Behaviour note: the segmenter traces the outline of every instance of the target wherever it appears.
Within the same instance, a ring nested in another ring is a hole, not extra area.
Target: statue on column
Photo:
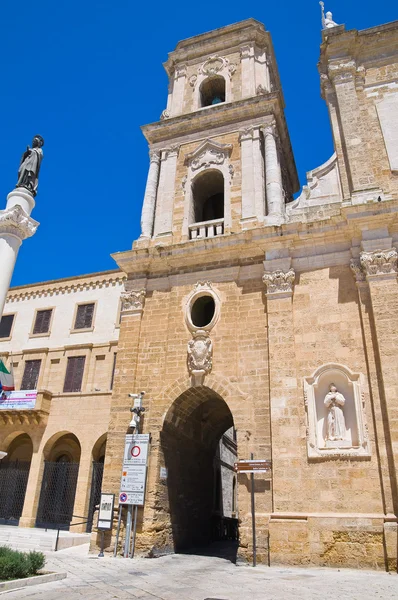
[[[16,187],[22,187],[26,189],[34,196],[36,196],[38,184],[38,178],[43,155],[42,147],[44,144],[44,140],[40,135],[36,135],[33,140],[32,145],[32,149],[28,146],[22,157],[18,172],[18,179]]]
[[[322,28],[325,29],[331,28],[337,26],[339,25],[337,23],[333,21],[333,17],[332,12],[328,11],[325,15],[324,8],[324,3],[325,2],[321,1],[319,3],[321,7],[322,17]]]
[[[344,414],[342,408],[345,404],[345,398],[342,394],[338,392],[336,386],[331,382],[329,389],[329,391],[324,400],[324,404],[328,410],[327,423],[327,434],[326,439],[330,441],[344,440],[346,436],[346,427]]]

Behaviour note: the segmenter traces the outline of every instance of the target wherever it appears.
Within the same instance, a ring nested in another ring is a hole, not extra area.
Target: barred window
[[[85,356],[78,356],[76,357],[69,357],[68,359],[63,392],[80,392],[82,384],[85,362]]]
[[[52,313],[52,309],[48,309],[44,310],[38,310],[36,313],[36,317],[34,326],[33,330],[33,334],[45,334],[49,332],[50,324]]]
[[[12,327],[15,315],[3,315],[0,321],[0,338],[9,338],[11,334]]]
[[[90,303],[88,304],[84,304],[78,305],[77,309],[75,322],[74,329],[82,329],[91,328],[92,326],[94,311],[94,303]]]
[[[26,360],[25,365],[24,372],[21,385],[21,390],[33,390],[37,389],[37,385],[40,371],[41,364],[41,360]]]

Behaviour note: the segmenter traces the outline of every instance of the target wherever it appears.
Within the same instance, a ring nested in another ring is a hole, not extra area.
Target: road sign
[[[132,465],[140,465],[147,466],[148,451],[150,436],[149,434],[128,434],[125,438],[125,446],[123,466]]]
[[[143,499],[143,494],[137,493],[128,493],[124,492],[119,495],[119,503],[125,505],[134,505],[141,506],[144,504]]]
[[[114,500],[115,496],[114,494],[101,493],[99,508],[98,521],[98,529],[112,529],[113,513]]]
[[[125,447],[119,498],[119,504],[143,506],[144,504],[149,444],[150,438],[150,434],[128,434],[125,438]]]
[[[234,464],[235,471],[239,473],[261,473],[268,472],[272,469],[272,464],[270,460],[257,459],[253,460],[240,460]]]

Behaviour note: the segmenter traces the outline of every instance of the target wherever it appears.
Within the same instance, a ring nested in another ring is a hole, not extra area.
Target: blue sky
[[[35,3],[27,0],[2,0],[0,27],[1,84],[0,206],[4,208],[7,194],[14,187],[21,153],[37,132],[45,138],[44,158],[33,217],[41,223],[36,235],[24,242],[20,251],[12,283],[17,285],[115,268],[109,253],[130,248],[133,240],[139,236],[139,220],[148,167],[147,144],[140,130],[141,125],[157,121],[166,104],[167,78],[162,65],[179,40],[251,17],[263,22],[272,35],[286,104],[286,115],[301,184],[305,183],[305,173],[328,159],[333,149],[326,105],[320,97],[317,63],[321,38],[320,8],[317,0],[273,2],[183,2],[116,0],[41,0]],[[363,29],[397,19],[396,1],[390,0],[369,1],[334,0],[325,3],[338,23],[345,23],[347,29]]]

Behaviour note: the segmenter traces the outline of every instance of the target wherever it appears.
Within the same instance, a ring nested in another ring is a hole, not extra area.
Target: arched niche
[[[199,90],[199,100],[201,108],[218,104],[225,102],[226,96],[226,82],[224,77],[220,75],[214,75],[206,78],[201,84]]]
[[[352,372],[348,367],[333,363],[320,366],[311,377],[304,378],[304,395],[307,420],[307,450],[309,459],[352,458],[365,458],[370,457],[370,447],[364,409],[364,389],[365,379],[361,374]]]

